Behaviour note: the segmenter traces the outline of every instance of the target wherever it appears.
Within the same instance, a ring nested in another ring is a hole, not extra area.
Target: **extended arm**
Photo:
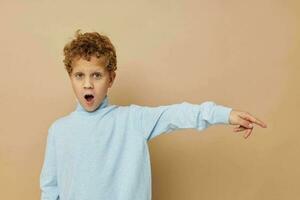
[[[192,128],[196,129],[200,131],[214,124],[229,124],[229,115],[232,109],[215,103],[211,101],[207,101],[200,104],[193,104],[186,102],[176,104],[153,107],[135,105],[131,105],[134,111],[140,131],[143,132],[145,139],[149,140],[159,135],[164,132],[167,133],[176,130],[181,129]]]

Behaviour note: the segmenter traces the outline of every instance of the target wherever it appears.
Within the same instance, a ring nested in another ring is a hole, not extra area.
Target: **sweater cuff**
[[[214,108],[214,119],[213,117],[214,121],[213,124],[229,124],[229,121],[230,113],[232,110],[232,108],[220,105],[216,105]]]

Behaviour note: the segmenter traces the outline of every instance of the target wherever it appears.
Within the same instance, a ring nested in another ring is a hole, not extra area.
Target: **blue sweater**
[[[141,106],[133,104],[126,106],[110,105],[106,96],[96,111],[90,112],[86,111],[78,102],[75,110],[69,114],[54,121],[49,128],[48,133],[44,160],[40,175],[41,200],[48,200],[151,200],[151,167],[147,141],[163,133],[168,133],[175,130],[193,128],[200,131],[214,124],[229,124],[229,114],[232,108],[218,105],[211,101],[204,102],[200,104],[192,104],[185,102],[177,104],[159,106],[155,107]]]

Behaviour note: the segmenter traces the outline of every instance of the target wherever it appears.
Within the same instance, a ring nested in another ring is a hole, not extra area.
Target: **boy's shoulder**
[[[49,127],[49,130],[53,130],[52,131],[59,127],[61,127],[67,124],[70,120],[70,114],[66,115],[65,115],[57,118],[53,120]]]
[[[51,123],[49,128],[53,128],[52,129],[57,127],[62,126],[71,122],[74,120],[74,116],[76,119],[76,110],[74,110],[69,113],[56,118]],[[127,110],[128,108],[132,108],[129,106],[113,105],[108,106],[110,107],[109,111],[114,111],[121,112]]]
[[[110,106],[111,109],[108,109],[108,112],[112,114],[114,115],[112,116],[119,116],[126,115],[130,113],[133,114],[137,114],[139,110],[147,106],[144,106],[136,104],[124,105],[113,105],[115,104],[111,105]],[[49,127],[50,130],[56,130],[60,128],[64,128],[70,124],[74,123],[74,121],[78,120],[75,115],[75,112],[70,112],[69,114],[61,116],[53,120]]]

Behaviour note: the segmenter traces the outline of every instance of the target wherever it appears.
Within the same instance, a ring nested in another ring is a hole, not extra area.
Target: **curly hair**
[[[115,48],[108,37],[104,35],[102,35],[97,32],[84,33],[84,34],[80,33],[80,28],[75,33],[75,39],[66,44],[63,50],[65,57],[63,61],[66,69],[70,76],[72,72],[72,62],[75,58],[80,57],[78,58],[83,58],[89,62],[92,56],[96,56],[98,59],[103,57],[108,61],[106,68],[109,71],[115,71],[117,68],[117,60]]]

